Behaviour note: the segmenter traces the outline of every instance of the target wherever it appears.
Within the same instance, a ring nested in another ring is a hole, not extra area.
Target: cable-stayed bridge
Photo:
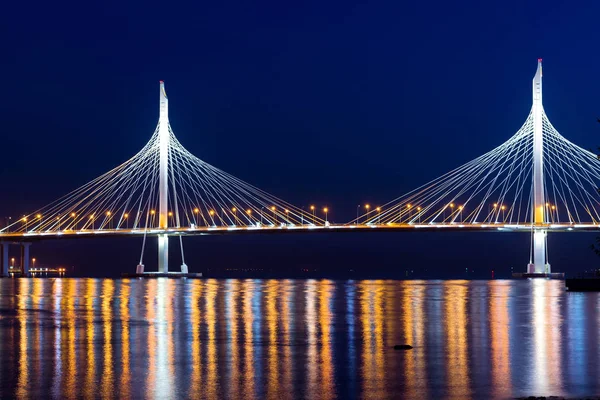
[[[600,162],[596,155],[568,141],[553,127],[545,113],[542,101],[542,66],[540,58],[533,82],[533,104],[525,123],[511,138],[493,150],[380,207],[374,207],[355,220],[345,224],[333,224],[328,221],[326,208],[317,212],[314,206],[304,209],[294,206],[203,161],[187,151],[174,135],[168,116],[168,101],[163,82],[160,83],[160,111],[158,125],[149,142],[131,159],[48,205],[21,217],[0,230],[2,273],[6,275],[8,268],[8,245],[12,242],[22,242],[24,270],[28,268],[29,246],[33,241],[59,237],[142,236],[143,240],[138,272],[144,272],[143,256],[147,236],[158,237],[159,272],[168,273],[169,236],[178,236],[181,255],[181,271],[187,274],[182,237],[189,235],[258,233],[393,231],[432,230],[523,231],[531,233],[531,252],[527,273],[545,277],[550,271],[547,250],[547,233],[554,231],[596,231],[600,226],[600,195],[597,189],[600,178]]]

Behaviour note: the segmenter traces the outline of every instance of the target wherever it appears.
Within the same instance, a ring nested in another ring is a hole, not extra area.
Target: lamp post
[[[356,212],[356,218],[355,225],[358,225],[359,215],[359,211],[360,205],[361,204],[357,205]]]
[[[313,217],[313,221],[312,221],[314,225],[315,219],[315,206],[313,205],[311,205],[310,208],[312,212]]]
[[[272,206],[271,209],[273,212],[274,221],[273,226],[275,226],[277,222],[276,207],[274,206]]]
[[[325,207],[323,210],[325,214],[325,224],[328,225],[328,207]]]
[[[381,224],[381,218],[380,220],[381,211],[381,207],[377,207],[376,209],[377,213],[378,224]]]
[[[365,218],[365,222],[368,223],[368,218],[370,207],[370,205],[369,204],[365,204],[365,208],[367,212],[366,211]]]
[[[421,207],[419,206],[417,207],[418,217],[418,222],[420,225],[421,219]]]
[[[126,229],[129,229],[129,222],[128,218],[129,214],[128,213],[124,213],[123,217],[125,220],[126,225]]]
[[[29,231],[28,230],[28,219],[25,215],[22,219],[23,223],[24,221],[25,227],[25,232]]]
[[[194,220],[196,227],[198,224],[198,216],[199,210],[198,208],[194,208],[193,213],[194,211],[195,217],[194,215]]]
[[[77,230],[76,223],[75,219],[76,215],[73,211],[70,215],[71,218],[73,218],[73,230]]]

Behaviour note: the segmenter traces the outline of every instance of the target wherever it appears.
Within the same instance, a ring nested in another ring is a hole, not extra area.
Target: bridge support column
[[[29,274],[30,262],[30,249],[31,243],[22,243],[21,247],[22,253],[22,276],[28,276]]]
[[[3,242],[0,243],[0,247],[1,259],[0,258],[1,276],[3,277],[7,277],[8,275],[9,259],[9,243]]]
[[[169,237],[165,234],[159,234],[158,237],[158,260],[159,258],[158,267],[158,272],[163,273],[168,273],[168,243]]]
[[[551,272],[550,265],[547,261],[546,255],[548,250],[546,248],[547,244],[546,240],[547,236],[547,232],[544,230],[533,230],[532,255],[532,259],[528,265],[527,273],[532,274],[548,274]]]

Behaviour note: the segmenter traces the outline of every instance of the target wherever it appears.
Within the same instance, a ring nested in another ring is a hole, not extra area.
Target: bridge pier
[[[167,234],[159,234],[158,237],[158,273],[168,273],[168,250],[169,238]]]
[[[9,243],[4,242],[0,242],[0,246],[1,260],[0,258],[1,276],[3,277],[8,277],[9,257]]]
[[[547,261],[547,242],[546,240],[547,236],[547,232],[544,230],[534,230],[532,234],[533,235],[532,242],[532,258],[529,263],[527,269],[527,274],[550,274],[551,272],[550,265]]]
[[[23,243],[21,244],[22,266],[22,276],[29,276],[30,260],[30,249],[31,243]]]

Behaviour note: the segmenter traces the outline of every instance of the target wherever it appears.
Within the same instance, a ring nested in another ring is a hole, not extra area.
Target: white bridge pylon
[[[442,226],[457,224],[464,226],[509,226],[516,230],[530,230],[532,235],[530,261],[527,268],[527,273],[542,274],[550,273],[547,248],[547,231],[571,230],[583,227],[597,227],[600,220],[600,162],[595,154],[572,143],[561,135],[550,122],[545,112],[542,101],[542,60],[538,59],[537,71],[533,79],[533,102],[531,110],[524,124],[511,138],[496,148],[400,197],[359,219],[367,224],[392,226],[410,224]]]

